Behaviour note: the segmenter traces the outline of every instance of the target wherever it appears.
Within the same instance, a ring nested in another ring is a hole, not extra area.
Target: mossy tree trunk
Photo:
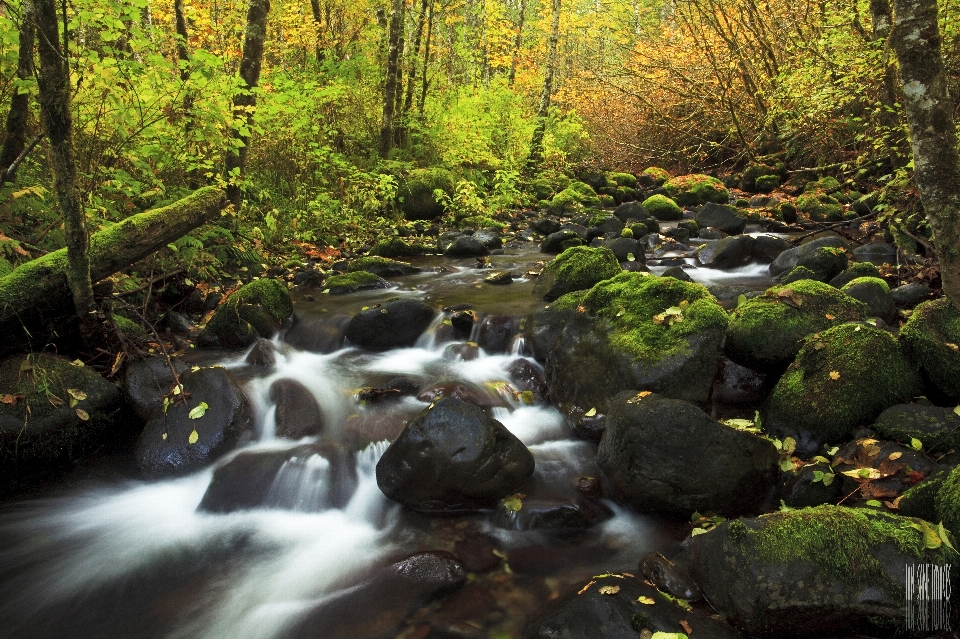
[[[189,66],[190,60],[188,41],[189,43],[183,0],[174,0],[174,7],[175,29],[177,36],[177,43],[176,47],[180,79],[185,85],[189,80],[191,75]],[[185,90],[182,102],[182,106],[184,121],[184,134],[188,147],[188,151],[193,155],[192,133],[194,128],[193,116],[194,96],[192,91],[188,86]],[[198,172],[196,168],[190,168],[188,172],[188,187],[195,190],[199,184]]]
[[[424,46],[424,52],[421,77],[421,90],[418,105],[418,111],[421,118],[423,117],[424,113],[426,97],[429,85],[428,78],[428,73],[431,51],[431,45],[434,20],[434,2],[431,0],[428,7],[427,30]]]
[[[960,166],[952,102],[947,90],[945,69],[942,56],[936,0],[894,0],[894,24],[890,40],[899,61],[905,112],[913,153],[915,178],[927,219],[933,232],[935,246],[940,265],[944,293],[949,296],[955,307],[960,308]]]
[[[417,76],[420,51],[428,8],[428,0],[422,0],[416,26],[414,32],[414,40],[408,58],[410,67],[407,74],[407,80],[404,99],[400,115],[400,123],[395,137],[397,144],[405,146],[409,145],[409,122]]]
[[[556,63],[557,48],[559,37],[559,25],[561,5],[561,0],[552,0],[552,21],[548,52],[544,77],[544,81],[539,104],[534,131],[532,136],[529,157],[527,163],[527,169],[531,174],[537,169],[544,159],[543,143],[551,99],[552,88]]]
[[[94,281],[102,279],[140,260],[179,238],[198,226],[211,221],[228,205],[224,190],[214,187],[205,187],[186,198],[168,206],[130,217],[120,223],[93,235],[90,244],[90,275]],[[61,249],[20,266],[9,275],[0,279],[0,334],[11,337],[18,333],[21,324],[31,327],[69,311],[68,282],[69,259],[67,249]]]
[[[321,14],[319,0],[310,0],[312,15],[317,33],[315,37],[315,56],[318,64],[322,64],[324,60],[324,53],[320,46],[320,30],[323,24]]]
[[[383,98],[383,105],[379,144],[379,153],[382,158],[387,158],[393,147],[394,139],[394,121],[396,108],[399,68],[399,61],[405,4],[403,0],[393,0],[389,18],[386,69]]]
[[[10,169],[25,148],[27,123],[29,115],[29,93],[24,89],[14,89],[6,122],[6,134],[0,154],[0,175],[4,176],[0,182],[8,181],[16,182],[16,168]],[[32,0],[24,0],[22,7],[21,21],[19,29],[19,43],[17,77],[19,81],[27,81],[33,76],[35,37],[34,5]]]
[[[899,109],[898,82],[897,68],[890,54],[890,36],[893,24],[893,10],[890,0],[870,0],[870,6],[872,25],[872,36],[877,46],[883,46],[882,64],[883,70],[883,90],[880,97],[881,109],[878,119],[883,128],[882,133],[883,140],[891,156],[894,168],[905,164],[906,149]]]
[[[73,143],[69,70],[66,32],[61,49],[60,25],[56,0],[36,0],[35,9],[39,39],[39,72],[37,77],[42,120],[50,146],[50,162],[57,201],[63,220],[66,243],[66,278],[80,324],[81,334],[86,341],[95,333],[94,300],[91,281],[89,251],[89,235],[86,225],[85,214],[76,184],[76,168]]]
[[[269,0],[249,0],[244,40],[239,70],[241,85],[240,91],[233,98],[233,126],[231,130],[232,147],[227,151],[225,165],[227,179],[231,181],[227,189],[228,198],[236,212],[240,208],[242,193],[238,181],[243,177],[250,144],[250,128],[256,106],[256,97],[255,90],[258,86],[262,63],[267,18],[270,8]]]
[[[519,55],[523,40],[523,29],[525,20],[525,16],[527,4],[527,0],[520,0],[518,22],[517,20],[516,34],[513,45],[513,49],[511,57],[511,64],[508,77],[508,83],[510,87],[514,86],[516,72],[519,60]]]

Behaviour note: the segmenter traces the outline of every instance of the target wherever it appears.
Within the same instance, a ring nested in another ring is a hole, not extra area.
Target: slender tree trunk
[[[949,296],[955,308],[960,309],[960,166],[952,102],[947,90],[945,69],[942,56],[936,0],[894,0],[894,25],[890,40],[899,61],[905,110],[913,153],[915,178],[927,219],[933,232],[935,246],[940,265],[944,293]]]
[[[66,54],[66,32],[61,50],[60,23],[55,0],[36,0],[35,5],[38,32],[40,69],[37,77],[42,120],[51,148],[50,161],[57,201],[63,218],[67,255],[66,276],[79,320],[82,336],[86,342],[92,338],[95,330],[95,319],[92,314],[95,309],[91,280],[89,254],[89,238],[84,211],[76,184],[76,167],[73,147],[69,64]]]
[[[508,77],[508,83],[510,87],[513,87],[522,44],[523,27],[524,27],[527,0],[520,0],[519,14],[517,24],[517,30],[512,51],[510,71]]]
[[[393,130],[396,104],[399,48],[403,26],[402,20],[404,0],[393,0],[389,20],[387,60],[383,100],[383,107],[379,146],[379,153],[382,158],[387,158],[393,147]]]
[[[481,78],[485,88],[489,88],[490,73],[489,56],[489,42],[487,28],[487,23],[486,0],[480,0],[480,33],[481,63]]]
[[[406,7],[405,2],[401,2],[400,37],[398,42],[397,85],[395,91],[394,120],[394,146],[400,145],[402,133],[404,126],[402,112],[404,89],[404,62],[407,57],[405,35]]]
[[[544,81],[539,104],[535,126],[531,142],[530,153],[527,164],[527,171],[532,172],[543,162],[543,146],[547,117],[549,111],[553,80],[555,71],[557,47],[559,38],[559,24],[561,4],[561,0],[552,0],[552,22],[548,53],[544,77]]]
[[[237,180],[243,177],[249,149],[250,137],[248,133],[256,106],[256,96],[254,90],[258,85],[261,70],[267,18],[270,7],[269,0],[249,0],[247,21],[241,61],[239,69],[239,76],[243,83],[243,87],[233,100],[233,109],[234,125],[231,129],[231,138],[236,143],[227,151],[225,165],[227,178]],[[240,186],[235,182],[228,185],[227,191],[228,199],[233,206],[235,211],[239,211],[242,195]]]
[[[422,0],[419,14],[414,34],[414,41],[408,56],[410,66],[407,75],[407,79],[403,104],[400,110],[400,125],[397,131],[397,144],[407,146],[409,142],[409,122],[417,76],[420,51],[428,7],[428,0]]]
[[[310,0],[313,19],[317,30],[315,49],[315,56],[318,64],[324,62],[324,55],[319,42],[319,31],[322,25],[322,23],[319,0]]]
[[[897,90],[898,79],[896,66],[890,55],[890,44],[889,39],[893,24],[893,14],[890,0],[870,0],[870,7],[872,22],[873,39],[884,46],[882,63],[883,67],[883,91],[881,95],[881,110],[879,116],[879,122],[884,129],[882,135],[887,148],[894,160],[894,166],[901,166],[907,151],[903,146],[902,129],[898,106],[899,98]]]
[[[418,103],[418,111],[421,117],[424,115],[426,95],[428,88],[428,80],[427,75],[429,67],[431,43],[432,34],[434,19],[434,5],[433,0],[431,0],[429,6],[427,25],[427,32],[425,40],[423,64],[422,71],[421,90]]]
[[[188,36],[183,0],[174,0],[175,29],[177,36],[177,42],[176,46],[180,78],[183,83],[187,83],[190,78]],[[184,121],[184,137],[191,156],[195,155],[192,140],[192,132],[194,128],[193,116],[194,96],[189,87],[185,90],[182,102],[182,106]],[[196,189],[199,183],[197,169],[189,169],[187,177],[189,188]]]
[[[8,171],[25,148],[27,122],[29,114],[29,93],[25,90],[15,90],[11,100],[10,109],[6,122],[6,134],[0,154],[0,176],[6,170],[3,181],[16,182],[16,169]],[[22,7],[22,13],[19,31],[19,46],[17,76],[20,81],[29,80],[33,75],[35,39],[35,24],[33,0],[25,0]]]

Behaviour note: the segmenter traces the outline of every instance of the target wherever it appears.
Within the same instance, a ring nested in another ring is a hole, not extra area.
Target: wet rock
[[[283,323],[290,318],[293,313],[292,302],[285,286],[275,279],[259,279],[244,286],[221,303],[198,337],[197,345],[203,348],[242,349],[251,345],[260,337],[269,339],[277,333]]]
[[[832,467],[828,463],[820,462],[803,466],[795,473],[783,473],[780,478],[777,490],[776,499],[782,500],[786,505],[792,508],[801,508],[818,506],[824,504],[835,504],[842,496],[842,483]],[[828,477],[829,484],[824,482],[824,477]]]
[[[667,229],[662,232],[663,237],[669,238],[681,243],[686,243],[690,241],[690,231],[686,228],[677,227],[673,228]]]
[[[863,245],[857,247],[852,250],[853,255],[856,260],[864,262],[871,262],[878,265],[886,263],[893,264],[897,263],[897,249],[894,245],[883,242],[877,242]]]
[[[613,514],[608,508],[597,502],[578,495],[537,495],[521,498],[511,498],[501,501],[493,516],[494,525],[509,530],[522,531],[539,530],[553,532],[566,532],[582,530],[596,525],[609,518]]]
[[[531,223],[530,227],[538,233],[546,236],[555,233],[560,230],[561,226],[559,222],[550,218],[541,218]]]
[[[484,278],[484,282],[495,285],[507,285],[513,283],[513,274],[508,271],[497,271]]]
[[[312,393],[302,384],[296,380],[284,378],[276,381],[270,386],[269,393],[270,399],[275,405],[276,436],[293,439],[297,439],[320,434],[324,428],[324,421],[323,414]]]
[[[123,391],[126,401],[140,419],[146,421],[157,411],[161,410],[164,396],[168,394],[176,383],[171,366],[178,375],[187,370],[187,366],[180,359],[171,359],[169,365],[164,359],[157,357],[148,357],[134,362],[127,367],[124,378]]]
[[[283,336],[283,341],[296,349],[316,353],[332,353],[342,348],[346,326],[351,321],[351,317],[346,315],[337,315],[329,318],[317,319],[305,319],[295,315],[293,325]]]
[[[612,234],[619,235],[624,227],[624,222],[614,215],[598,215],[590,220],[590,226],[587,232],[587,242],[596,237],[602,237],[608,234]]]
[[[476,257],[489,255],[489,249],[478,239],[472,236],[465,235],[461,235],[454,240],[443,252],[445,256],[457,258],[464,257]]]
[[[422,270],[408,263],[378,256],[368,256],[355,259],[350,262],[347,270],[350,272],[364,271],[382,277],[394,277],[418,273]]]
[[[727,405],[747,405],[761,403],[766,396],[767,387],[766,382],[766,376],[753,370],[738,364],[723,356],[720,361],[718,372],[713,388],[711,398],[714,404]]]
[[[574,434],[580,438],[589,441],[599,442],[606,428],[606,416],[602,413],[598,413],[588,416],[581,411],[567,411],[566,417],[571,424]]]
[[[939,465],[923,453],[890,441],[878,440],[874,434],[870,433],[865,437],[860,436],[841,446],[834,456],[832,466],[841,484],[840,492],[844,495],[855,493],[847,501],[848,505],[861,505],[869,499],[892,500],[922,479],[941,469]],[[842,474],[863,468],[873,468],[879,472],[880,477],[869,482],[868,486],[863,486],[854,479]]]
[[[324,282],[325,276],[323,272],[314,268],[305,268],[295,273],[293,281],[294,285],[302,288],[313,289],[320,288]]]
[[[527,318],[524,334],[526,342],[536,360],[542,364],[546,362],[548,355],[553,348],[569,320],[577,314],[575,303],[571,307],[552,304],[547,307],[537,311]],[[585,296],[585,291],[580,293]]]
[[[417,396],[418,401],[432,403],[444,398],[453,398],[471,404],[480,408],[505,407],[509,406],[504,399],[468,382],[439,382],[422,389]],[[471,358],[464,358],[467,362]]]
[[[283,634],[290,639],[388,639],[395,636],[397,629],[408,616],[437,597],[461,586],[465,580],[465,570],[452,554],[442,551],[427,551],[414,554],[374,573],[370,579],[355,587],[346,589],[321,599],[319,604],[304,614],[295,625]]]
[[[390,446],[377,464],[377,482],[381,490],[388,498],[418,510],[430,512],[448,512],[492,508],[501,499],[513,493],[534,473],[534,459],[525,446],[501,424],[484,413],[480,408],[454,398],[443,398],[417,415]]]
[[[620,205],[615,209],[613,214],[620,220],[625,223],[631,219],[638,221],[648,218],[649,214],[640,203],[635,202],[627,202]]]
[[[501,232],[496,229],[482,229],[477,231],[473,234],[473,238],[480,242],[485,247],[491,251],[503,248],[503,242]]]
[[[495,316],[484,317],[479,329],[477,341],[479,347],[488,353],[504,353],[509,351],[513,337],[519,329],[519,319],[514,316]]]
[[[638,565],[639,570],[642,575],[656,586],[659,590],[677,598],[689,601],[697,601],[702,598],[694,583],[684,568],[671,561],[659,552],[650,552],[641,559]]]
[[[516,388],[521,391],[531,391],[534,395],[537,401],[545,401],[547,394],[547,383],[542,369],[533,362],[525,358],[517,358],[506,368],[511,380]]]
[[[332,295],[339,295],[352,293],[363,290],[385,289],[390,286],[383,278],[365,271],[355,271],[344,274],[331,276],[326,282],[324,287]]]
[[[838,236],[828,236],[815,239],[798,247],[785,250],[771,263],[769,269],[772,276],[777,277],[792,270],[799,265],[810,267],[807,261],[814,252],[821,248],[846,248],[846,243]],[[825,280],[831,279],[844,270],[845,266]]]
[[[317,512],[330,508],[343,508],[356,490],[357,478],[353,453],[338,444],[326,443],[319,445],[305,445],[283,450],[243,451],[217,467],[209,485],[197,509],[218,514],[259,508],[278,508],[307,512]]]
[[[726,204],[718,204],[714,202],[706,202],[696,216],[696,222],[701,227],[710,227],[718,229],[729,235],[737,235],[742,234],[746,226],[746,219],[741,216],[736,212],[736,208]]]
[[[602,483],[598,477],[582,476],[576,479],[574,485],[577,491],[589,497],[599,497],[602,493]]]
[[[899,286],[891,290],[891,294],[895,304],[899,308],[911,309],[922,302],[928,300],[932,296],[933,292],[927,284],[917,283],[912,283]]]
[[[276,348],[271,341],[261,338],[255,344],[244,360],[248,365],[266,368],[272,368],[276,363]]]
[[[899,333],[899,338],[913,362],[919,369],[923,379],[927,395],[943,403],[955,404],[960,401],[960,321],[960,313],[947,297],[923,303],[917,307]]]
[[[445,253],[448,248],[452,245],[454,241],[463,235],[462,231],[453,230],[442,232],[438,237],[437,252],[443,254]]]
[[[891,323],[895,320],[897,312],[888,286],[884,280],[873,277],[860,277],[849,282],[841,288],[844,293],[866,304],[868,311],[868,316],[882,319],[887,323]]]
[[[432,322],[436,311],[430,306],[417,300],[400,300],[367,309],[356,314],[346,327],[345,336],[349,342],[361,348],[372,350],[384,350],[412,346]]]
[[[476,313],[471,310],[458,310],[453,312],[450,318],[451,324],[458,334],[464,337],[470,337],[474,326],[478,319]]]
[[[621,272],[619,262],[612,251],[604,248],[573,247],[565,250],[552,261],[546,265],[534,285],[533,294],[547,301],[552,301],[570,292],[588,289],[598,282],[612,277]]]
[[[607,427],[597,453],[597,463],[610,483],[615,497],[633,507],[688,518],[692,512],[709,510],[729,516],[753,509],[773,491],[778,461],[777,451],[768,440],[721,424],[688,402],[663,398],[653,394],[642,397],[635,393],[623,393],[614,400],[607,412]]]
[[[905,619],[904,577],[906,564],[929,563],[940,565],[948,563],[946,545],[934,550],[925,549],[917,520],[861,509],[823,505],[815,508],[774,513],[757,518],[725,522],[711,531],[693,537],[690,542],[690,572],[704,596],[719,613],[752,637],[781,637],[789,635],[834,636],[850,634],[887,635]]]
[[[707,227],[701,227],[698,232],[697,239],[706,240],[719,240],[728,237],[728,235],[719,229]]]
[[[806,336],[845,321],[865,320],[867,309],[865,305],[828,285],[810,280],[803,280],[791,284],[770,288],[762,296],[751,299],[734,309],[731,315],[725,343],[726,354],[735,362],[761,372],[779,372],[791,362],[799,351]]]
[[[544,239],[540,246],[540,250],[544,253],[557,254],[572,246],[579,246],[583,244],[583,239],[577,232],[570,230],[561,230],[550,234]]]
[[[790,242],[784,239],[768,235],[759,235],[754,238],[755,241],[752,246],[752,256],[758,261],[764,263],[769,263],[773,261],[782,253],[787,250],[790,250],[793,246]]]
[[[850,282],[861,277],[881,278],[881,274],[875,265],[869,262],[854,262],[845,270],[829,281],[830,285],[838,288],[842,288]]]
[[[806,268],[814,274],[811,278],[826,283],[848,268],[848,259],[845,252],[840,248],[825,246],[821,246],[800,256],[796,268]]]
[[[644,251],[642,245],[632,238],[620,237],[612,239],[603,241],[601,246],[613,252],[618,262],[636,261],[640,263],[644,263]],[[632,255],[633,260],[629,259]]]
[[[215,367],[184,372],[180,377],[187,403],[172,402],[165,414],[161,411],[154,412],[141,434],[135,450],[135,457],[141,470],[148,475],[184,474],[200,469],[236,446],[249,432],[252,425],[250,406],[240,386],[225,368]],[[192,418],[187,414],[199,407],[201,402],[208,405],[199,418]]]
[[[951,408],[940,407],[929,404],[897,404],[886,409],[877,418],[872,427],[880,437],[908,444],[914,437],[922,442],[925,450],[941,453],[954,449],[960,450],[960,416]]]
[[[858,425],[871,423],[885,408],[911,400],[919,391],[919,381],[913,368],[894,337],[884,331],[862,324],[844,324],[821,332],[807,340],[794,361],[777,383],[765,408],[763,423],[766,429],[780,437],[791,436],[796,440],[799,454],[813,453],[825,442],[836,442],[846,437]]]
[[[456,343],[446,346],[443,352],[444,359],[468,361],[472,361],[476,359],[480,356],[480,348],[475,342],[467,342],[465,343]]]
[[[687,272],[680,266],[674,266],[665,270],[661,275],[663,277],[672,277],[681,281],[688,282],[693,282],[693,280]]]
[[[721,269],[735,268],[749,263],[753,257],[755,241],[751,236],[738,235],[717,240],[704,246],[696,251],[695,255],[699,263],[705,267]]]
[[[194,329],[194,325],[184,314],[174,311],[168,311],[166,318],[166,325],[167,329],[173,332],[184,333],[188,333]]]
[[[500,566],[501,558],[494,554],[496,548],[488,537],[480,535],[473,535],[456,543],[453,551],[467,571],[478,573],[488,572]]]
[[[732,285],[718,284],[712,284],[707,286],[708,291],[713,295],[724,308],[729,309],[737,306],[739,302],[739,296],[743,294],[745,298],[750,299],[761,294],[761,292],[749,289],[748,287]]]
[[[0,486],[32,475],[45,473],[90,455],[105,444],[108,436],[127,435],[123,431],[115,432],[116,427],[122,425],[131,431],[140,425],[129,415],[118,412],[122,403],[120,390],[89,367],[75,365],[62,357],[49,354],[32,354],[27,356],[15,355],[0,361],[0,394],[12,396],[13,400],[0,403]],[[151,403],[149,375],[145,375],[139,388],[145,405]],[[55,406],[52,398],[61,399],[62,404]],[[89,419],[82,419],[80,412],[85,413]]]
[[[581,639],[599,637],[606,639],[637,639],[642,631],[673,633],[685,631],[680,621],[687,623],[691,630],[690,635],[699,639],[736,639],[742,636],[733,627],[700,613],[686,610],[654,588],[631,577],[618,578],[610,576],[592,580],[594,584],[579,594],[582,586],[578,584],[566,595],[546,607],[528,627],[525,635],[526,639]],[[640,598],[653,600],[653,606],[641,603]]]

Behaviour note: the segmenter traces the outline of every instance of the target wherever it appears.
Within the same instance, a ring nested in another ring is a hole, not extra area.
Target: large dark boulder
[[[783,252],[791,249],[793,245],[788,241],[784,239],[769,235],[758,235],[754,239],[752,250],[753,257],[759,262],[768,263],[772,262]]]
[[[615,209],[613,214],[622,222],[626,222],[631,219],[639,221],[649,217],[649,213],[643,208],[642,204],[635,202],[627,202],[620,205]]]
[[[690,572],[701,592],[714,609],[752,637],[826,636],[893,636],[906,618],[905,574],[907,566],[922,564],[941,566],[957,563],[950,558],[951,550],[937,540],[937,548],[926,548],[921,521],[871,510],[828,505],[774,513],[754,519],[727,521],[711,531],[694,536],[690,542]]]
[[[144,421],[150,419],[154,412],[162,408],[163,399],[173,388],[175,383],[174,372],[178,375],[184,372],[188,368],[181,360],[171,359],[169,365],[166,360],[152,356],[131,363],[126,369],[124,379],[123,388],[125,399],[139,418]]]
[[[711,227],[716,228],[730,235],[738,235],[743,233],[747,223],[746,219],[737,213],[736,208],[727,204],[718,204],[714,202],[706,202],[696,216],[696,222],[701,227]]]
[[[143,472],[150,475],[184,474],[200,469],[236,446],[251,429],[251,407],[240,386],[229,372],[221,366],[188,371],[179,377],[184,391],[178,396],[173,396],[165,413],[161,410],[154,412],[140,436],[135,452],[137,463]],[[186,397],[185,402],[178,397]],[[207,406],[204,410],[201,403]]]
[[[798,265],[807,265],[804,263],[817,249],[826,247],[843,249],[847,246],[842,238],[835,236],[827,236],[812,240],[798,247],[783,251],[770,265],[769,269],[772,276],[777,277],[790,271]],[[828,280],[843,271],[845,267],[832,276]]]
[[[606,428],[597,453],[597,463],[609,481],[616,498],[636,508],[687,518],[694,512],[712,511],[729,516],[751,510],[772,493],[777,473],[778,453],[770,441],[718,422],[692,404],[651,394],[624,393],[611,402],[606,415]]]
[[[618,237],[601,242],[601,246],[613,252],[619,262],[630,262],[645,263],[645,255],[643,245],[635,239],[626,237]]]
[[[479,239],[471,235],[461,235],[455,239],[448,245],[444,251],[444,255],[448,257],[477,257],[489,255],[490,251]]]
[[[351,319],[345,330],[345,337],[353,345],[370,350],[384,350],[412,346],[433,320],[436,311],[430,306],[417,300],[400,300],[373,307],[358,313]]]
[[[871,427],[881,438],[893,440],[908,444],[914,439],[921,441],[925,450],[941,453],[947,452],[951,449],[960,450],[960,417],[953,408],[941,407],[930,404],[897,404],[888,408],[881,413]]]
[[[553,254],[559,254],[569,247],[584,245],[585,232],[583,235],[571,229],[562,229],[548,235],[543,241],[540,246],[541,252]]]
[[[272,338],[279,330],[282,324],[292,316],[293,312],[292,300],[285,286],[277,280],[265,278],[250,282],[222,302],[197,338],[197,345],[203,348],[214,348],[235,350],[246,348],[261,338]]]
[[[697,250],[695,255],[700,264],[707,267],[721,269],[728,269],[742,266],[750,262],[754,257],[754,249],[756,241],[753,237],[740,235],[725,237],[710,243]]]
[[[277,437],[296,439],[320,434],[324,428],[324,417],[319,405],[311,392],[301,383],[295,380],[287,378],[282,378],[273,382],[269,389],[269,396],[275,407],[274,413]]]
[[[444,211],[443,206],[436,198],[434,192],[442,189],[448,196],[453,196],[455,187],[453,175],[447,170],[442,168],[412,169],[407,176],[402,180],[398,192],[398,204],[408,220],[428,220],[442,215]]]
[[[345,507],[356,488],[357,478],[353,453],[336,444],[326,443],[321,445],[314,444],[279,450],[259,450],[243,451],[217,467],[198,508],[202,511],[221,513],[260,508],[278,508],[307,512],[318,512],[326,509]]]
[[[424,410],[411,420],[382,456],[376,470],[378,486],[387,497],[417,510],[432,512],[450,512],[492,508],[501,499],[513,493],[534,473],[534,459],[524,445],[499,422],[491,418],[481,408],[454,398],[444,398]]]

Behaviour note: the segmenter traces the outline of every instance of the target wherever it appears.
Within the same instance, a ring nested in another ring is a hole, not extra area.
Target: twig
[[[848,224],[852,222],[864,221],[873,217],[877,214],[872,212],[865,215],[833,223],[827,224],[816,222],[814,222],[820,226],[820,228],[795,238],[789,241],[795,244],[806,238],[817,234],[827,230],[832,230],[836,227]],[[849,239],[854,241],[858,241],[848,235]]]
[[[37,134],[27,145],[9,167],[0,174],[0,185],[6,182],[8,176],[13,175],[17,170],[22,162],[38,143],[42,137],[42,134]]]
[[[840,505],[850,497],[859,491],[860,491],[861,487],[859,484],[858,487],[853,491],[847,495],[837,503],[838,507]]]
[[[116,297],[122,297],[134,294],[142,291],[153,286],[156,283],[184,272],[184,268],[183,267],[170,271],[150,280],[136,289],[120,292],[113,295]]]

